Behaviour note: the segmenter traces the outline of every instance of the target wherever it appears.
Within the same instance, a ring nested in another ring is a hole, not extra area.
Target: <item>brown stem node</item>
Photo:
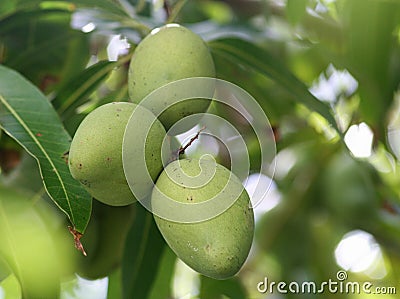
[[[73,235],[74,239],[74,244],[76,249],[80,251],[85,256],[87,256],[87,253],[86,253],[84,248],[80,240],[83,235],[84,234],[79,233],[76,229],[70,226],[68,226],[69,232]]]

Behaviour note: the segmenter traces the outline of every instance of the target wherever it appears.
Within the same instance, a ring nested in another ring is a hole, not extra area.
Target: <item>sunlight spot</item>
[[[354,272],[364,272],[371,277],[386,276],[386,269],[384,268],[382,254],[379,246],[371,234],[360,230],[356,230],[345,234],[341,241],[339,243],[335,250],[335,256],[337,264],[345,270],[348,270]]]
[[[161,29],[160,28],[156,28],[154,29],[149,33],[152,35],[154,35],[158,33]]]
[[[87,33],[92,32],[96,27],[94,23],[91,22],[82,27],[82,32]]]
[[[400,90],[395,93],[395,94],[391,110],[388,116],[389,116],[389,120],[388,131],[387,136],[389,145],[397,159],[400,159]]]
[[[372,148],[373,136],[372,130],[368,126],[368,125],[363,122],[358,125],[352,125],[348,130],[344,138],[345,143],[354,156],[360,158],[365,158],[371,156],[372,152]]]
[[[121,35],[114,35],[109,43],[107,47],[107,53],[109,61],[117,61],[119,56],[127,54],[130,46],[125,37],[121,39]]]
[[[275,174],[276,179],[280,180],[281,179],[282,179],[286,176],[296,163],[298,159],[298,157],[293,149],[289,148],[287,148],[278,152],[278,153],[275,157],[273,163],[270,164],[276,168],[274,169],[270,169],[270,172]]]
[[[310,91],[313,95],[322,101],[333,103],[337,101],[341,94],[348,96],[352,95],[356,91],[358,87],[358,83],[350,73],[346,70],[337,70],[333,65],[329,65],[325,73],[321,74],[316,82],[315,81],[310,89]]]
[[[388,138],[389,144],[393,152],[397,159],[400,159],[400,129],[396,129],[390,128],[388,130]]]
[[[266,212],[270,210],[275,207],[279,203],[281,199],[281,195],[278,190],[276,184],[272,179],[265,175],[260,173],[254,173],[249,176],[245,181],[244,186],[250,197],[254,211],[256,220]]]
[[[173,28],[173,27],[177,28],[182,27],[178,24],[174,23],[170,23],[164,26],[168,28]]]
[[[177,259],[173,281],[172,294],[173,292],[173,298],[191,298],[199,293],[200,277],[198,273],[193,270],[179,259]]]
[[[72,290],[63,289],[61,299],[74,299],[78,298],[93,299],[107,299],[108,281],[108,277],[100,279],[94,280],[90,280],[83,278],[76,274],[76,280],[72,281],[73,286]]]

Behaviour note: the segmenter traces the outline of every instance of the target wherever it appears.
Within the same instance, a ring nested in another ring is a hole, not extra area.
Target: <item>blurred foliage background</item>
[[[216,281],[196,274],[177,259],[165,244],[148,214],[138,206],[122,209],[107,207],[94,201],[91,219],[82,241],[88,252],[87,260],[74,251],[72,235],[68,235],[66,218],[48,197],[35,160],[28,154],[29,148],[7,129],[0,136],[0,298],[48,298],[109,298],[202,298],[364,298],[364,294],[298,294],[260,293],[256,286],[266,277],[271,281],[299,282],[312,281],[319,283],[336,278],[337,270],[347,270],[348,281],[371,282],[375,286],[400,288],[400,116],[400,2],[396,0],[164,0],[78,0],[74,1],[2,0],[0,4],[0,63],[9,69],[15,70],[37,87],[47,97],[71,137],[85,115],[100,105],[113,101],[127,101],[127,74],[130,58],[137,44],[153,28],[169,22],[177,22],[196,32],[208,43],[216,65],[217,77],[235,83],[250,93],[262,107],[271,122],[277,147],[274,169],[260,164],[260,147],[247,123],[232,111],[214,103],[209,111],[227,119],[239,130],[248,145],[251,167],[246,187],[252,196],[253,180],[259,179],[271,188],[256,210],[256,235],[250,256],[237,277],[224,281]],[[222,163],[228,165],[229,158],[221,145],[200,137],[187,155],[210,152]],[[396,294],[374,295],[368,298],[399,298]],[[8,84],[8,88],[23,88],[18,82]],[[37,110],[34,104],[26,104],[25,110]]]

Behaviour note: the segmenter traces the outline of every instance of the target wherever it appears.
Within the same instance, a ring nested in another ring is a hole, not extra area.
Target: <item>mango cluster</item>
[[[93,241],[93,261],[86,262],[83,275],[89,277],[104,276],[118,263],[121,253],[110,261],[106,261],[113,251],[107,252],[107,241],[104,237],[108,235],[112,236],[114,247],[116,242],[124,243],[127,229],[131,223],[134,216],[133,205],[137,200],[129,187],[141,182],[127,182],[124,170],[122,153],[124,135],[131,116],[135,110],[140,117],[132,130],[137,130],[137,142],[131,145],[134,152],[145,144],[144,158],[148,173],[155,184],[142,187],[144,193],[151,199],[151,205],[158,209],[169,208],[162,206],[166,203],[160,198],[166,196],[175,202],[187,205],[196,213],[196,203],[203,203],[214,198],[218,193],[222,199],[229,199],[235,196],[232,189],[225,188],[228,181],[240,190],[235,201],[222,212],[210,218],[190,223],[177,221],[154,214],[155,221],[166,242],[181,260],[201,274],[217,279],[225,279],[234,275],[239,271],[247,257],[252,243],[254,228],[254,217],[249,197],[238,178],[226,168],[209,159],[192,159],[186,158],[177,160],[170,145],[170,163],[163,166],[162,153],[163,140],[174,142],[167,134],[167,130],[175,123],[187,116],[206,112],[212,100],[205,98],[193,98],[173,105],[155,118],[143,141],[141,136],[142,124],[154,119],[153,107],[142,100],[156,89],[176,80],[197,77],[215,77],[215,69],[213,59],[205,42],[196,34],[184,27],[176,24],[170,24],[153,30],[136,48],[130,63],[128,81],[130,102],[116,102],[103,105],[91,112],[81,123],[74,136],[69,153],[69,166],[72,176],[79,181],[94,198],[102,203],[98,208],[102,213],[101,217],[93,217],[88,227],[95,233],[100,230],[112,233],[97,232],[98,238]],[[199,173],[204,172],[214,174],[205,183],[201,183]],[[188,176],[196,184],[188,185],[181,181],[181,174]],[[129,157],[131,166],[144,157],[134,156]]]

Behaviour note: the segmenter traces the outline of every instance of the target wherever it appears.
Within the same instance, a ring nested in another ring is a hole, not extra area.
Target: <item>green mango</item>
[[[147,140],[144,126],[155,117],[146,109],[133,103],[119,102],[104,104],[88,114],[77,129],[71,144],[68,161],[70,171],[73,177],[81,182],[81,183],[94,198],[106,204],[114,206],[121,206],[133,203],[137,200],[130,189],[125,176],[122,157],[122,148],[125,129],[129,119],[135,109],[139,109],[137,114],[137,125],[130,134],[135,139],[136,143],[131,145],[133,149],[145,147],[144,155],[147,169],[154,182],[162,170],[161,149],[162,142],[166,133],[161,123],[155,120],[148,132]],[[152,185],[138,184],[144,193],[150,193]],[[133,165],[143,157],[138,155],[130,158]]]
[[[153,212],[167,208],[162,200],[162,196],[167,196],[179,203],[192,204],[192,212],[196,214],[196,203],[205,202],[218,194],[223,197],[217,199],[223,201],[237,198],[229,208],[215,217],[198,222],[188,223],[182,223],[164,219],[154,214],[155,221],[166,242],[181,260],[196,271],[206,276],[216,279],[226,279],[236,274],[244,263],[249,253],[254,233],[254,216],[249,197],[238,178],[226,168],[209,159],[182,159],[170,163],[161,174],[157,181],[151,197]],[[203,185],[201,172],[210,178],[209,173],[214,175]],[[231,187],[224,189],[229,181]],[[181,174],[187,175],[188,181]]]
[[[154,29],[136,48],[130,63],[128,78],[128,84],[130,99],[135,103],[140,103],[149,93],[166,84],[177,80],[194,77],[215,77],[215,68],[213,60],[208,48],[204,41],[197,35],[188,29],[177,24],[169,24],[162,27]],[[165,110],[159,117],[163,125],[168,129],[179,120],[189,115],[205,112],[208,108],[211,102],[208,98],[194,98],[176,104]],[[203,94],[212,97],[214,92],[214,86],[208,82],[198,82],[192,86],[188,86],[188,90],[175,90],[177,89],[163,91],[158,100],[154,101],[145,101],[141,104],[156,114],[163,109],[170,106],[173,100],[192,92],[196,89]],[[190,126],[185,128],[190,130]],[[180,130],[178,133],[185,130]]]
[[[81,240],[87,254],[87,257],[81,255],[79,259],[79,266],[78,274],[83,277],[90,279],[96,279],[104,277],[110,274],[120,265],[122,258],[126,237],[130,227],[133,223],[135,212],[135,204],[122,207],[116,207],[107,205],[94,200],[92,210],[92,216],[85,233]]]

